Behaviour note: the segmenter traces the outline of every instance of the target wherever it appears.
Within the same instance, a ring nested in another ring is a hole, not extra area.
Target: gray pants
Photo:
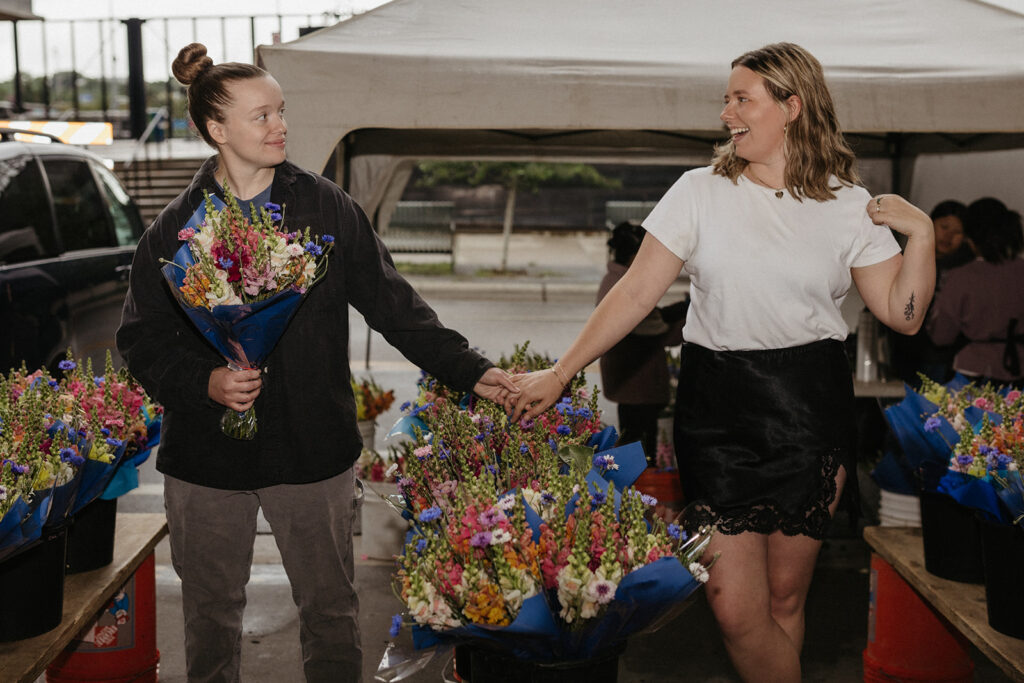
[[[182,581],[187,671],[189,682],[239,682],[243,609],[246,603],[245,587],[249,579],[259,508],[271,526],[299,613],[304,670],[307,681],[354,682],[361,681],[362,659],[358,621],[358,599],[353,588],[354,564],[352,551],[353,473],[351,469],[340,475],[310,484],[273,486],[251,491],[235,491],[203,487],[165,476],[165,504],[169,527],[173,567]]]

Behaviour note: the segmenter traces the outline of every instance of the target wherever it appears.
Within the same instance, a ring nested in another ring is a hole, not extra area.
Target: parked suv
[[[54,370],[68,348],[79,358],[89,357],[100,371],[107,349],[114,349],[114,334],[118,325],[134,251],[143,228],[138,209],[118,180],[98,156],[53,138],[50,144],[14,140],[16,131],[0,128],[0,373],[25,362],[30,370],[44,366]]]

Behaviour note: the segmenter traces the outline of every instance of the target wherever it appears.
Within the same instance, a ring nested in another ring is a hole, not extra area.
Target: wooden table
[[[1015,681],[1024,682],[1024,640],[1013,638],[994,630],[988,625],[984,586],[958,582],[936,577],[925,569],[922,536],[920,527],[876,527],[865,527],[864,538],[874,551],[890,564],[909,585],[933,608]]]
[[[153,552],[156,545],[167,533],[165,514],[117,514],[113,559],[110,565],[91,571],[70,575],[65,578],[62,622],[54,629],[36,637],[0,644],[0,670],[4,681],[16,681],[20,683],[33,683],[43,672],[48,664],[59,655],[82,629],[90,624],[147,557]]]

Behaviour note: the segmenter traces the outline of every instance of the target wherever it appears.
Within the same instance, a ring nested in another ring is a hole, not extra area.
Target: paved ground
[[[492,356],[511,352],[513,343],[530,338],[534,348],[557,356],[567,345],[593,306],[593,292],[603,270],[589,255],[582,261],[569,261],[554,275],[549,264],[523,264],[528,275],[516,278],[411,278],[446,324],[465,333],[470,342]],[[825,544],[809,598],[804,666],[805,681],[846,683],[863,680],[861,655],[867,641],[869,558],[858,527],[838,519],[832,537]],[[243,681],[286,683],[302,680],[297,620],[289,589],[272,536],[264,524],[259,535],[248,596],[243,647]],[[619,680],[630,683],[664,683],[683,681],[730,683],[738,680],[730,665],[702,594],[677,619],[656,632],[633,637],[619,664]],[[386,648],[388,624],[400,605],[390,590],[391,563],[365,555],[366,537],[356,537],[357,574],[364,648],[364,680],[369,683]],[[397,404],[411,396],[418,372],[376,334],[368,335],[360,317],[353,312],[350,356],[356,374],[370,373],[383,385],[397,389],[396,407],[378,420],[377,448],[385,448],[382,433],[397,417]],[[185,682],[180,587],[170,565],[166,540],[157,549],[158,646],[161,652],[160,678],[167,683]],[[143,487],[121,499],[119,511],[161,511],[162,484],[150,461],[142,468]],[[449,657],[443,655],[406,681],[443,681],[450,668]],[[999,683],[1009,680],[976,652],[978,683]],[[607,419],[614,422],[614,411],[608,403],[603,405]],[[599,382],[595,367],[587,371],[592,382]],[[462,273],[474,272],[475,266],[463,264]],[[676,297],[685,289],[681,283],[671,294]],[[364,367],[368,339],[370,364]]]

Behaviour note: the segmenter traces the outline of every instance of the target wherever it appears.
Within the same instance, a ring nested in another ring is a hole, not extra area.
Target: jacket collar
[[[276,167],[271,193],[272,198],[279,198],[283,193],[291,194],[291,187],[301,178],[308,180],[316,185],[317,179],[316,175],[286,160]],[[192,206],[201,201],[203,189],[212,192],[216,190],[217,184],[214,174],[217,168],[219,154],[215,154],[205,160],[194,176],[187,190],[188,205]]]

